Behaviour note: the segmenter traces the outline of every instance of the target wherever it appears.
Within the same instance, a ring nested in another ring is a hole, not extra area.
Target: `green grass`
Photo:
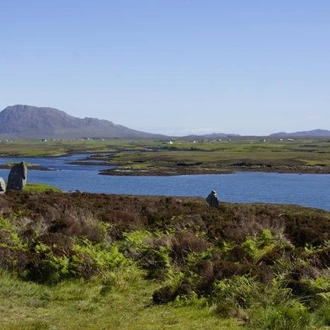
[[[31,192],[38,192],[51,191],[60,192],[62,191],[58,188],[51,185],[38,183],[27,183],[25,187],[24,186],[24,191]]]
[[[242,169],[246,163],[250,169],[266,168],[273,171],[314,171],[319,171],[320,163],[326,171],[330,171],[329,155],[330,151],[330,142],[326,139],[296,139],[292,141],[273,139],[269,139],[265,142],[260,141],[260,137],[238,137],[221,141],[217,140],[213,141],[201,140],[194,143],[185,139],[178,139],[169,144],[167,140],[141,140],[137,141],[116,139],[104,140],[100,139],[92,140],[52,140],[45,142],[33,140],[21,140],[5,142],[1,142],[1,156],[53,156],[76,153],[89,153],[100,154],[110,152],[115,153],[109,157],[102,157],[103,161],[108,161],[114,164],[135,169],[146,169],[150,167],[176,168],[177,163],[199,163],[201,168],[227,170],[231,171]]]
[[[27,330],[46,329],[69,330],[132,329],[179,329],[212,329],[217,328],[231,330],[240,329],[239,322],[232,320],[221,319],[215,315],[210,307],[195,308],[191,306],[179,306],[172,304],[161,306],[154,306],[151,302],[152,291],[156,288],[158,284],[147,283],[141,279],[128,288],[121,283],[105,293],[102,290],[102,283],[98,278],[88,282],[80,281],[66,281],[54,286],[46,286],[29,282],[24,282],[6,273],[0,273],[0,305],[1,327],[7,330],[14,330],[18,329]]]
[[[303,168],[307,166],[314,166],[318,164],[324,164],[325,167],[330,168],[328,157],[330,150],[330,144],[324,140],[307,140],[303,139],[292,142],[274,140],[265,143],[258,140],[239,139],[230,141],[214,141],[195,143],[194,144],[188,141],[179,140],[170,145],[164,143],[147,150],[137,150],[129,152],[119,152],[111,159],[113,163],[123,166],[131,166],[132,163],[137,162],[142,166],[143,163],[147,166],[176,166],[177,162],[196,163],[202,163],[202,167],[218,168],[221,167],[230,167],[238,163],[243,161],[250,164],[255,167],[262,165],[282,168],[294,166],[298,168]]]

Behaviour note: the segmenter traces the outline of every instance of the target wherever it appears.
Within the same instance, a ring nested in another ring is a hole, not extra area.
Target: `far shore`
[[[28,171],[29,170],[35,170],[48,171],[52,171],[52,169],[42,166],[35,164],[27,164]],[[6,163],[8,164],[0,164],[0,169],[11,169],[14,164],[10,164]]]
[[[195,167],[183,167],[179,166],[167,167],[157,167],[149,169],[141,168],[132,168],[125,166],[121,167],[117,167],[109,169],[102,170],[99,174],[103,175],[122,176],[163,176],[186,175],[215,174],[232,174],[238,172],[254,172],[277,173],[315,174],[330,174],[330,168],[312,167],[290,167],[286,166],[280,167],[248,167],[221,167],[217,168]]]
[[[247,137],[245,138],[234,138],[227,140],[202,140],[172,139],[171,141],[155,140],[136,141],[116,139],[108,140],[72,141],[53,141],[46,144],[39,141],[15,142],[9,145],[3,145],[1,156],[13,158],[18,162],[26,158],[51,157],[81,155],[81,159],[75,159],[68,164],[86,166],[94,165],[104,167],[98,174],[117,176],[165,176],[211,174],[229,174],[239,172],[292,173],[301,174],[330,174],[330,140],[319,138],[298,138],[291,141],[275,138],[266,140],[255,137]],[[28,170],[52,170],[39,164],[37,159],[27,163]],[[0,168],[9,170],[14,163],[9,161],[5,164],[0,164]]]

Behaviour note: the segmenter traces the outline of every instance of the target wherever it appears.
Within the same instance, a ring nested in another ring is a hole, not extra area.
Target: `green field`
[[[39,141],[18,141],[0,142],[0,156],[52,156],[75,153],[93,153],[99,158],[124,168],[133,170],[158,169],[170,169],[174,171],[185,166],[188,175],[190,169],[201,172],[216,171],[258,170],[263,171],[330,173],[330,139],[273,139],[265,140],[258,138],[241,137],[223,140],[208,141],[204,140],[191,141],[180,139],[171,141],[167,140],[146,140],[142,141],[122,140],[105,140],[101,139],[76,141],[70,140],[59,140],[43,142]]]

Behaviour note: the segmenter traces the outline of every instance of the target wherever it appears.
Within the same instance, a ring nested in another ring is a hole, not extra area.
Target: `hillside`
[[[295,330],[327,329],[330,322],[329,294],[330,262],[329,232],[330,228],[330,212],[290,205],[248,204],[221,203],[217,209],[209,207],[204,198],[133,196],[77,193],[67,194],[51,192],[37,193],[23,191],[7,193],[0,198],[0,314],[2,327],[9,330],[20,329],[119,329],[212,329]]]
[[[134,130],[121,125],[117,125],[110,121],[93,118],[86,118],[82,119],[71,116],[64,112],[53,108],[45,107],[38,107],[26,105],[16,105],[7,107],[0,112],[0,138],[33,138],[37,139],[48,138],[81,138],[85,137],[98,138],[129,138],[136,139],[157,137],[157,135]]]

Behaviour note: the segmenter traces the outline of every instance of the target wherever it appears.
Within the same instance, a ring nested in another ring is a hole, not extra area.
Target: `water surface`
[[[307,174],[251,173],[244,172],[232,174],[199,175],[179,176],[113,176],[99,175],[99,170],[104,169],[104,166],[94,165],[87,166],[81,165],[70,165],[69,162],[86,157],[86,155],[74,155],[65,157],[47,158],[0,158],[0,163],[23,161],[40,165],[54,169],[50,171],[28,170],[28,182],[36,182],[49,184],[57,187],[66,192],[78,190],[84,192],[115,194],[186,196],[195,196],[206,197],[211,190],[216,190],[220,200],[231,202],[247,202],[284,203],[295,204],[323,209],[330,211],[330,198],[328,194],[330,190],[330,174]],[[6,181],[10,170],[0,169],[0,174]]]

